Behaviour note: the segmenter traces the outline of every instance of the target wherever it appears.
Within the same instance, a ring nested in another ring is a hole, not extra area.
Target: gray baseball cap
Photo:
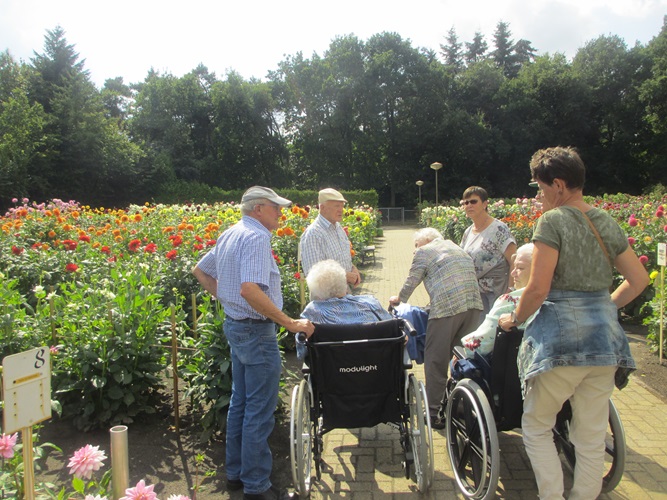
[[[287,206],[293,203],[291,201],[276,194],[272,189],[260,186],[253,186],[244,193],[242,197],[241,203],[245,203],[257,199],[265,199],[275,203],[280,206]]]

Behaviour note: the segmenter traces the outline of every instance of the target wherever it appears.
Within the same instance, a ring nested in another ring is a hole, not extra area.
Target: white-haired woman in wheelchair
[[[370,295],[352,295],[347,293],[348,289],[345,270],[337,261],[331,259],[317,262],[311,269],[306,279],[310,295],[311,301],[301,313],[301,317],[314,323],[325,324],[352,324],[373,322],[392,319],[392,315],[386,310],[382,306],[376,298]],[[304,346],[297,341],[297,354],[299,358],[304,358],[306,350]]]
[[[514,257],[511,274],[513,282],[513,291],[500,296],[494,303],[482,324],[473,332],[466,335],[462,338],[462,344],[467,348],[466,357],[472,356],[472,351],[476,351],[482,355],[489,355],[493,348],[499,319],[502,314],[508,314],[514,311],[528,282],[532,265],[533,243],[528,243],[519,247]],[[519,327],[523,328],[532,318],[527,321]]]

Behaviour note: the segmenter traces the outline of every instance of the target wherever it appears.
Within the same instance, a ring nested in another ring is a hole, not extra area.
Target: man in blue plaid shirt
[[[193,270],[195,276],[205,289],[220,301],[225,313],[223,331],[231,348],[233,384],[226,429],[226,461],[227,489],[232,490],[244,489],[244,500],[290,498],[287,492],[278,490],[271,486],[272,455],[267,440],[273,429],[282,367],[276,336],[276,322],[292,333],[303,332],[310,336],[315,328],[309,320],[293,319],[282,312],[283,302],[280,273],[271,251],[271,233],[279,226],[282,208],[292,203],[266,187],[254,186],[244,193],[241,204],[242,220],[222,233],[213,249],[202,258]]]

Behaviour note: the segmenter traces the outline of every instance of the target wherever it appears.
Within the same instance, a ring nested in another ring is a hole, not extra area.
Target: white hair
[[[268,203],[268,200],[263,198],[256,198],[258,199],[253,199],[240,204],[240,210],[242,215],[247,215],[254,211],[255,206]]]
[[[325,300],[334,297],[343,297],[347,292],[347,288],[346,273],[343,267],[336,261],[330,259],[318,262],[311,268],[306,278],[310,294],[312,300]]]
[[[443,239],[442,234],[437,230],[431,227],[427,227],[419,230],[415,232],[414,237],[414,243],[420,246],[427,244],[436,239]]]
[[[534,244],[532,243],[526,243],[517,249],[515,256],[517,257],[520,255],[526,254],[532,262],[532,256],[534,248]]]

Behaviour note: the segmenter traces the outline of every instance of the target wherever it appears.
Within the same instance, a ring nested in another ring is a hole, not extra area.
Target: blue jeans
[[[243,483],[245,493],[254,494],[262,493],[271,487],[270,476],[272,469],[272,455],[268,443],[268,439],[274,427],[274,414],[277,404],[282,364],[276,337],[276,327],[274,323],[249,323],[236,321],[228,317],[224,321],[223,330],[231,348],[232,366],[232,393],[227,422],[226,443],[226,473],[228,479],[240,479]]]

